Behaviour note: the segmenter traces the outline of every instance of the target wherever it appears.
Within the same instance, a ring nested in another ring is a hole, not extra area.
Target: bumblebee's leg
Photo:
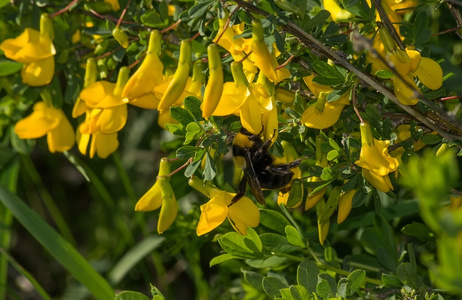
[[[241,181],[239,185],[239,188],[238,192],[233,198],[231,202],[228,206],[228,207],[232,205],[238,201],[245,195],[246,188],[247,182],[245,174]]]
[[[276,134],[276,130],[275,128],[272,137],[268,140],[264,142],[258,151],[256,151],[253,157],[254,160],[258,159],[258,157],[262,156],[269,148],[273,142],[273,140]]]

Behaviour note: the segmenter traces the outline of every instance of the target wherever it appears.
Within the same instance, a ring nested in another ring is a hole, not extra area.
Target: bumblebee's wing
[[[244,157],[245,157],[246,167],[244,170],[244,175],[250,188],[252,193],[256,198],[258,202],[262,204],[266,204],[262,191],[262,189],[255,172],[250,154],[251,153],[247,150]]]

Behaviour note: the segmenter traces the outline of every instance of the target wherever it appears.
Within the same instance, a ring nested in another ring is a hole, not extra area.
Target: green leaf
[[[402,284],[398,277],[395,275],[390,274],[382,273],[381,280],[385,287],[392,287],[399,288],[403,285]]]
[[[190,142],[198,137],[201,131],[201,127],[196,123],[194,122],[190,122],[186,127],[185,141],[184,143],[185,145],[190,143]]]
[[[260,238],[264,246],[270,249],[274,252],[278,252],[287,253],[295,251],[300,249],[302,247],[295,246],[290,244],[287,240],[285,236],[273,233],[264,233],[260,235]]]
[[[320,76],[332,81],[338,81],[341,83],[345,82],[344,81],[344,76],[339,72],[337,68],[334,67],[323,61],[317,61],[313,63],[313,67],[315,70]],[[335,83],[331,82],[329,85],[334,85],[338,83]],[[313,80],[314,81],[319,76],[315,76]]]
[[[21,70],[24,64],[13,61],[7,60],[0,60],[0,76],[7,76],[17,72]],[[1,7],[1,3],[0,5]]]
[[[242,271],[242,272],[244,275],[245,280],[253,287],[258,290],[262,292],[264,292],[263,287],[263,282],[264,276],[259,273],[251,271],[243,270]]]
[[[376,70],[375,76],[382,79],[389,79],[393,78],[394,75],[393,72],[392,72],[388,70],[378,70],[377,72]]]
[[[312,30],[314,28],[319,26],[320,25],[324,24],[325,21],[329,18],[331,14],[329,11],[325,10],[321,10],[312,18],[307,22],[305,23],[303,27],[304,31],[308,32]]]
[[[194,120],[192,116],[190,115],[188,111],[180,107],[171,107],[170,109],[170,113],[172,118],[180,123],[185,128],[189,123],[194,122]]]
[[[200,17],[202,17],[210,10],[210,6],[215,4],[215,1],[213,0],[208,0],[210,1],[205,1],[197,4],[190,8],[188,14],[189,12],[189,17],[192,19]]]
[[[69,242],[62,237],[52,228],[46,223],[33,211],[23,203],[23,201],[0,186],[0,201],[12,212],[15,217],[24,227],[50,254],[54,258],[65,268],[79,281],[88,288],[95,298],[100,299],[114,299],[114,293],[111,287],[105,279],[98,273],[91,266],[77,251]]]
[[[289,222],[283,215],[276,211],[268,209],[262,209],[260,212],[260,224],[270,229],[280,233],[283,234],[285,233],[285,227],[290,224]]]
[[[268,276],[269,277],[264,277],[263,282],[263,288],[266,293],[269,297],[274,299],[274,298],[282,296],[281,295],[280,290],[288,287],[288,284],[281,279],[276,277],[272,277]]]
[[[255,252],[261,253],[263,249],[263,245],[261,240],[258,234],[253,228],[249,227],[248,227],[247,231],[247,235],[244,237],[244,241],[247,246],[252,250]]]
[[[315,262],[307,259],[305,259],[305,260],[301,262],[297,269],[297,283],[300,285],[304,286],[307,290],[309,294],[315,293],[316,291],[318,279],[319,270]]]
[[[422,142],[428,145],[433,145],[441,142],[442,138],[441,136],[434,134],[426,134],[428,135],[424,135],[421,139]]]
[[[305,243],[297,230],[294,226],[290,225],[289,225],[285,227],[286,237],[288,242],[293,245],[296,246],[304,248],[306,246]]]
[[[333,291],[327,280],[323,279],[321,279],[318,283],[316,289],[317,294],[321,297],[326,299],[334,296],[333,293]]]
[[[434,235],[428,227],[424,224],[416,222],[412,222],[411,224],[408,224],[404,226],[401,230],[401,232],[409,236],[417,237],[421,242],[428,241],[434,239]]]
[[[179,148],[178,148],[176,152],[176,157],[180,159],[188,159],[194,156],[199,149],[199,148],[192,146],[183,146]]]
[[[305,287],[300,285],[292,285],[289,287],[290,295],[294,298],[292,299],[302,300],[309,299],[310,297]]]
[[[161,246],[165,238],[158,236],[148,236],[130,249],[113,267],[108,276],[109,281],[116,286],[126,275],[132,269],[143,259],[150,253]]]
[[[333,151],[329,151],[327,155],[327,160],[330,161],[334,160],[335,159],[339,156],[339,152],[336,150],[331,150]]]
[[[209,266],[211,267],[215,265],[217,265],[226,261],[228,261],[234,259],[240,259],[240,257],[229,254],[226,253],[215,257],[210,261]]]
[[[149,300],[150,298],[143,294],[138,292],[128,291],[124,291],[120,293],[115,297],[115,300]]]
[[[244,236],[241,235],[235,232],[230,232],[220,237],[219,237],[218,241],[222,248],[229,254],[242,258],[255,258],[254,252],[246,244],[244,240]]]
[[[333,177],[333,170],[329,167],[325,167],[325,169],[324,167],[321,175],[320,178],[324,181],[328,181],[332,179]]]
[[[150,10],[143,14],[140,19],[142,23],[147,26],[149,27],[160,28],[164,28],[168,23],[168,19],[164,19],[154,10]]]
[[[348,285],[347,283],[348,291],[348,295],[352,295],[364,284],[366,276],[366,272],[363,270],[355,270],[349,274],[347,278],[348,280]]]
[[[204,170],[202,174],[203,174],[204,180],[208,181],[212,181],[216,174],[216,165],[214,160],[211,156],[209,152],[207,150],[206,154],[206,158]]]
[[[326,247],[324,250],[324,258],[326,262],[332,265],[338,265],[337,259],[338,259],[337,253],[333,247]]]
[[[197,97],[191,96],[187,96],[184,101],[184,105],[185,109],[189,111],[194,117],[197,120],[201,120],[202,118],[202,112],[200,106],[201,106],[201,102]]]

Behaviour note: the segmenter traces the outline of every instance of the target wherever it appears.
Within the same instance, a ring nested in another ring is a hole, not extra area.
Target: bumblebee
[[[301,164],[301,158],[292,162],[283,164],[275,164],[275,159],[268,150],[272,144],[276,131],[270,140],[263,142],[259,134],[253,134],[243,128],[236,135],[233,142],[233,157],[235,162],[244,172],[244,176],[240,183],[238,192],[232,200],[231,205],[244,196],[248,184],[251,191],[259,203],[265,204],[265,200],[261,189],[280,189],[291,183],[294,173],[290,170],[295,168]]]

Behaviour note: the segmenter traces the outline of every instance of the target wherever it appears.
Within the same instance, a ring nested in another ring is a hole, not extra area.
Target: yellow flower
[[[232,200],[236,194],[223,191],[210,184],[203,185],[202,181],[195,177],[194,177],[189,180],[189,184],[194,188],[208,196],[211,199],[205,204],[201,205],[201,214],[197,229],[197,234],[202,235],[211,231],[220,225],[227,218],[235,230],[241,234],[246,235],[247,231],[247,226],[254,227],[258,226],[260,217],[260,213],[258,208],[253,201],[246,197],[242,197],[239,201],[231,205]]]
[[[309,107],[303,113],[301,120],[308,127],[318,129],[324,129],[333,125],[337,122],[344,107],[349,104],[349,93],[347,92],[342,95],[338,100],[330,102],[326,100],[328,94],[333,90],[331,87],[318,84],[313,82],[314,74],[303,78],[304,81],[317,100],[316,104]]]
[[[271,99],[267,100],[263,99],[266,95],[269,99],[268,93],[265,94],[264,89],[261,85],[257,84],[250,85],[244,75],[241,63],[233,62],[231,66],[234,82],[226,82],[223,87],[222,95],[217,106],[212,115],[217,116],[225,116],[233,114],[236,114],[240,116],[242,126],[252,133],[259,134],[262,130],[262,118],[261,113],[267,110],[261,106],[260,103],[272,104]]]
[[[251,43],[251,39],[235,38],[235,36],[243,32],[243,28],[244,22],[225,29],[224,27],[226,24],[228,17],[228,13],[225,9],[225,16],[223,19],[219,19],[219,24],[220,28],[214,40],[213,41],[228,51],[231,55],[235,61],[242,61],[245,56],[250,50]],[[253,64],[250,60],[247,59],[242,62],[243,66],[244,72],[249,82],[252,82],[258,70]],[[217,43],[218,36],[220,38]]]
[[[92,124],[87,126],[90,128],[95,128],[99,131],[106,134],[116,133],[124,127],[127,119],[127,105],[128,99],[122,97],[122,91],[124,86],[128,79],[129,70],[125,67],[120,69],[117,83],[113,83],[106,81],[98,81],[93,83],[81,91],[80,96],[81,101],[84,101],[87,108],[94,110],[86,121],[90,121]]]
[[[164,83],[165,79],[163,75],[163,65],[158,56],[161,49],[161,35],[157,30],[151,31],[147,54],[143,61],[135,73],[130,78],[124,87],[121,97],[130,99],[130,104],[147,109],[157,109],[160,99],[154,93],[154,88]]]
[[[337,223],[339,224],[341,223],[346,219],[350,212],[352,208],[352,202],[353,198],[356,193],[356,189],[354,189],[340,195],[340,197],[338,206],[338,210]]]
[[[61,109],[57,109],[44,103],[41,100],[34,105],[32,114],[16,123],[14,130],[17,135],[22,139],[35,139],[47,135],[47,140],[49,151],[53,153],[57,151],[61,152],[69,150],[75,143],[74,131],[70,123]]]
[[[390,156],[388,152],[389,141],[381,141],[373,138],[371,129],[369,123],[365,122],[360,124],[361,136],[361,140],[362,146],[359,160],[354,163],[362,168],[363,175],[366,180],[379,190],[385,193],[394,189],[388,176],[389,173],[396,171],[399,165],[398,160]]]
[[[175,196],[168,177],[164,176],[170,173],[170,166],[171,164],[168,158],[162,158],[160,164],[158,176],[156,181],[152,187],[140,198],[135,207],[135,211],[150,211],[158,209],[160,207],[161,209],[157,226],[158,233],[161,234],[169,228],[176,218],[178,212],[178,208]]]
[[[21,75],[24,83],[31,86],[42,86],[50,83],[53,77],[55,68],[54,57],[56,51],[49,35],[30,28],[26,28],[21,35],[13,39],[7,39],[1,43],[0,48],[4,52],[6,57],[21,63],[25,64],[22,70]]]
[[[277,83],[285,79],[290,77],[290,71],[285,68],[280,68],[276,70],[279,66],[274,56],[270,52],[264,40],[263,31],[261,23],[259,20],[254,19],[252,22],[252,44],[251,48],[252,52],[250,58],[253,62],[267,78],[276,84]]]
[[[331,13],[331,17],[333,21],[337,21],[335,20],[340,19],[342,20],[350,18],[352,16],[350,12],[340,7],[335,0],[323,0],[323,4],[325,9],[329,11]]]
[[[405,105],[417,105],[419,89],[415,83],[415,78],[418,78],[421,83],[430,89],[439,89],[442,85],[443,72],[441,66],[430,58],[422,57],[420,53],[409,46],[404,50],[398,49],[390,35],[385,28],[379,28],[380,35],[377,36],[373,46],[379,54],[392,64],[399,76],[393,76],[394,92],[400,102]],[[376,58],[369,54],[367,60],[372,63],[372,72],[374,73],[379,70],[389,70],[388,66],[382,62],[379,58]]]
[[[79,127],[77,131],[77,142],[79,151],[84,155],[88,154],[87,153],[88,144],[90,143],[89,155],[92,159],[96,153],[99,157],[104,159],[117,150],[119,143],[117,138],[118,134],[116,133],[111,133],[107,134],[103,133],[98,130],[91,131],[86,127],[89,125],[84,122]]]

